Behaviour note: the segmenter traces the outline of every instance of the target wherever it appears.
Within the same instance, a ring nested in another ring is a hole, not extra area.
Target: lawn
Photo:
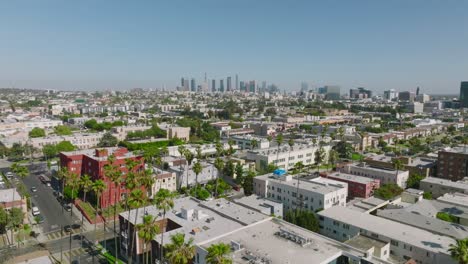
[[[351,157],[351,159],[355,161],[359,161],[359,160],[363,159],[363,155],[362,155],[358,153],[353,153]]]
[[[92,207],[90,203],[81,201],[79,204],[80,206],[86,213],[90,218],[93,222],[95,218],[95,213],[96,213],[94,208]]]

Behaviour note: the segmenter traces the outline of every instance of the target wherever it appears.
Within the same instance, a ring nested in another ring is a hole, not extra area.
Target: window
[[[398,241],[391,240],[391,245],[398,247],[399,245]]]
[[[375,238],[378,238],[379,237],[378,234],[372,233],[371,236]]]

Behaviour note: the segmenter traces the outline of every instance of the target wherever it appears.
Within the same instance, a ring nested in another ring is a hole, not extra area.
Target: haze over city
[[[193,77],[201,81],[207,72],[208,78],[220,79],[237,74],[243,79],[277,84],[281,90],[298,90],[301,82],[306,81],[315,87],[326,85],[339,85],[345,90],[357,87],[366,87],[378,93],[388,89],[415,91],[417,87],[430,94],[458,93],[460,81],[467,78],[468,60],[468,34],[466,30],[468,1],[300,1],[203,1],[173,1],[167,2],[141,1],[137,3],[126,1],[6,1],[0,2],[0,59],[0,87],[71,90],[120,90],[138,87],[175,89],[182,77]]]

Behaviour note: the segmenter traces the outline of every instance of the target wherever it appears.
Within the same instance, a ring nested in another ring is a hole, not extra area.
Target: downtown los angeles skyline
[[[414,90],[419,86],[425,92],[435,94],[459,93],[460,81],[468,80],[468,33],[466,29],[468,18],[464,15],[468,2],[461,1],[329,1],[325,3],[316,1],[296,1],[292,3],[281,1],[172,1],[168,4],[151,1],[128,2],[120,1],[82,1],[73,3],[58,1],[6,1],[0,3],[0,30],[3,41],[0,42],[0,87],[67,90],[74,89],[93,90],[143,88],[161,88],[174,89],[179,83],[181,77],[194,78],[202,82],[206,71],[209,79],[220,79],[237,74],[241,80],[254,80],[277,84],[281,90],[298,90],[302,81],[310,82],[311,86],[338,85],[344,90],[361,86],[380,92],[387,89]]]

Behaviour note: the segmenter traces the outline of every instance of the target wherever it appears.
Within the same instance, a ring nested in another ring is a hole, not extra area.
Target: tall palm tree
[[[190,263],[193,258],[195,257],[196,251],[194,244],[193,243],[195,239],[191,238],[186,242],[184,233],[177,233],[171,236],[171,243],[166,245],[165,248],[166,253],[165,258],[172,264],[186,264]]]
[[[221,176],[223,168],[224,168],[224,161],[219,157],[218,156],[215,160],[214,164],[216,169],[217,169],[217,176],[215,180],[214,196],[216,199],[218,195],[218,191],[217,189],[218,185],[218,181]]]
[[[209,264],[231,264],[233,259],[229,256],[231,252],[231,248],[230,245],[224,243],[220,243],[218,244],[213,244],[207,249],[208,253],[206,257],[206,262]]]
[[[143,216],[143,222],[140,224],[136,224],[136,228],[138,231],[138,237],[144,240],[143,249],[143,263],[145,263],[145,259],[144,255],[146,252],[146,263],[150,263],[148,260],[149,254],[152,250],[151,246],[150,245],[148,253],[147,251],[147,246],[152,240],[160,231],[158,225],[155,224],[155,220],[153,216],[151,215],[147,215]]]
[[[228,142],[229,147],[228,152],[228,156],[230,156],[234,154],[234,148],[233,150],[234,141],[231,139],[229,139]]]
[[[158,209],[163,211],[163,218],[164,220],[166,216],[166,212],[174,207],[174,194],[169,191],[170,190],[164,189],[160,189],[153,200],[153,202]],[[164,236],[165,228],[167,227],[164,226],[166,222],[162,221],[161,235],[160,252],[160,258],[161,262],[162,262],[164,254],[163,250],[164,244]]]
[[[194,158],[194,157],[193,153],[189,150],[185,150],[184,155],[187,162],[187,175],[186,173],[187,179],[187,189],[189,186],[189,173],[190,167]]]
[[[396,175],[398,175],[400,170],[404,169],[404,167],[403,163],[400,159],[396,158],[395,157],[392,161],[393,166],[396,171]]]
[[[300,197],[299,193],[300,187],[299,189],[300,181],[300,174],[302,171],[304,167],[304,165],[302,161],[298,161],[300,162],[295,163],[294,168],[298,171],[297,175],[297,179],[296,202],[296,208],[299,204],[300,208],[302,205],[302,201],[300,201]]]
[[[464,239],[456,240],[456,244],[450,244],[450,246],[449,251],[453,259],[457,261],[460,264],[468,264],[468,237]]]
[[[89,175],[85,174],[84,175],[80,177],[80,188],[82,189],[83,193],[83,203],[86,203],[86,197],[88,192],[92,190],[93,184],[93,183]],[[84,220],[84,214],[82,214],[81,219],[81,227],[80,231],[81,245],[83,245],[83,232],[84,226],[83,228]]]
[[[145,204],[146,200],[146,196],[144,192],[140,189],[135,189],[130,193],[129,202],[129,207],[136,209],[135,212],[135,218],[134,222],[137,223],[139,208]],[[132,235],[132,241],[131,245],[129,263],[131,264],[133,260],[133,251],[135,242],[136,232],[136,228],[134,228]]]
[[[200,162],[200,161],[196,160],[198,161],[194,164],[193,169],[194,172],[196,176],[195,183],[195,194],[198,189],[198,175],[202,172],[203,168]]]
[[[294,140],[295,139],[291,138],[288,140],[288,144],[290,148],[289,147],[288,158],[286,166],[286,170],[290,169],[289,168],[289,164],[290,154],[292,149],[294,145]]]
[[[102,194],[102,192],[106,189],[106,185],[103,180],[97,180],[93,182],[92,189],[96,197],[96,204],[95,223],[94,231],[95,233],[95,239],[97,242],[97,232],[96,234],[97,228],[98,214],[100,206],[100,198]],[[93,255],[93,264],[94,262],[94,253]]]
[[[325,153],[322,147],[320,147],[320,148],[316,150],[314,159],[317,167],[317,173],[319,176],[320,169],[320,165],[323,161]]]
[[[183,159],[186,148],[182,145],[178,146],[178,151],[180,155],[180,158]],[[180,162],[179,169],[181,173],[181,179],[177,181],[180,182],[180,186],[178,187],[179,189],[182,185],[182,175],[183,177],[182,168],[182,162]],[[188,180],[187,181],[188,183]]]
[[[131,207],[129,203],[130,199],[130,195],[128,195],[128,193],[132,193],[132,191],[139,189],[141,185],[141,183],[139,180],[139,175],[136,171],[136,167],[139,163],[134,160],[130,159],[126,159],[126,161],[125,161],[128,172],[125,178],[126,193],[125,194],[125,206],[127,211],[127,215],[131,216],[130,215]],[[126,255],[128,260],[130,257],[129,253],[129,249],[127,246],[126,251]],[[126,227],[127,233],[130,228],[130,221],[127,221],[127,229]]]
[[[329,153],[329,157],[328,162],[330,166],[331,164],[331,168],[333,168],[333,164],[334,164],[338,161],[339,157],[339,155],[337,151],[332,149]]]
[[[283,140],[283,136],[280,132],[276,138],[276,142],[278,146],[277,147],[277,155],[276,164],[278,167],[279,160],[278,162],[279,157],[279,154],[280,148],[282,144],[284,139]]]
[[[117,244],[116,220],[117,210],[117,206],[120,196],[120,188],[122,181],[122,173],[119,168],[115,163],[116,160],[114,155],[110,155],[108,158],[108,163],[104,167],[104,174],[114,185],[114,196],[113,215],[113,219],[114,245],[118,245]],[[118,247],[114,246],[115,250],[115,256],[118,256]],[[111,199],[111,192],[109,187],[109,202]]]
[[[79,176],[75,173],[69,173],[67,179],[67,181],[66,186],[70,188],[72,190],[70,199],[72,200],[71,207],[73,208],[74,203],[76,198],[75,194],[75,190],[79,189],[80,185],[80,180]],[[74,210],[70,210],[70,216],[72,216],[72,211]]]

